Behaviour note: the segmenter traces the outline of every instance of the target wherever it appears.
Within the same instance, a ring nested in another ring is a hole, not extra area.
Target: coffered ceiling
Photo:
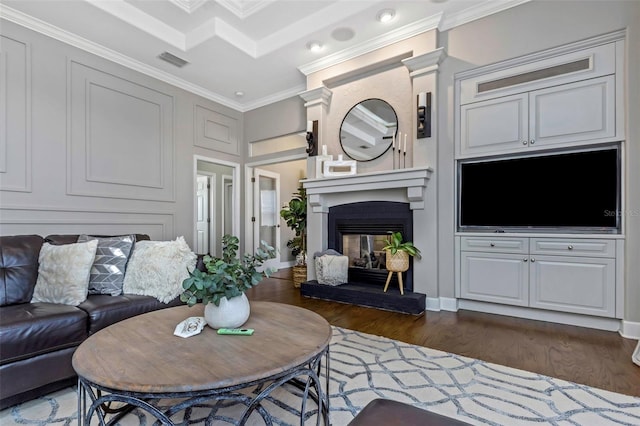
[[[245,111],[295,95],[306,88],[306,74],[434,28],[445,30],[523,3],[527,0],[271,0],[1,0],[0,17],[14,22],[188,90],[240,111]],[[187,62],[183,67],[178,67],[159,58],[164,51]],[[380,22],[379,15],[383,10],[390,10],[394,16],[387,22]],[[321,46],[317,52],[308,48],[315,42]]]

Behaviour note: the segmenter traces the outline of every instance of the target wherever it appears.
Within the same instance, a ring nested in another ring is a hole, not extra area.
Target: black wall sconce
[[[318,120],[312,121],[307,121],[307,128],[306,139],[308,146],[306,150],[309,156],[318,156]]]
[[[431,92],[420,92],[417,97],[417,138],[419,139],[431,137]]]

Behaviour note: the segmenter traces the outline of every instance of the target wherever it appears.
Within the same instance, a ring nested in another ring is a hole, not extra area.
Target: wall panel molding
[[[32,192],[32,151],[31,128],[31,49],[30,44],[4,36],[0,36],[0,191]]]
[[[239,120],[200,105],[195,105],[194,121],[194,134],[195,136],[194,145],[203,148],[235,155],[240,155],[239,134]]]
[[[67,195],[130,199],[135,199],[170,202],[175,201],[175,145],[173,133],[174,123],[174,100],[173,96],[109,73],[88,66],[73,60],[68,60],[68,88]]]
[[[139,212],[129,211],[125,212],[105,211],[86,209],[79,209],[35,207],[8,207],[3,206],[0,210],[0,235],[38,234],[43,236],[56,233],[122,234],[131,233],[144,233],[149,234],[153,240],[168,240],[174,238],[174,226],[175,218],[173,213]]]

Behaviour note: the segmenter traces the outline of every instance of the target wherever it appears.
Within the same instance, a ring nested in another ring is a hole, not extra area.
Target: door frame
[[[245,185],[245,206],[249,206],[253,207],[253,186],[251,183],[251,179],[253,176],[253,169],[268,165],[284,163],[300,160],[308,159],[308,155],[305,153],[296,154],[288,155],[277,158],[271,158],[245,163],[244,167]],[[252,210],[251,214],[246,214],[244,218],[244,224],[247,232],[245,232],[244,241],[245,247],[253,247],[253,224],[251,220],[253,212]],[[293,266],[295,261],[290,262],[281,262],[279,266],[280,269]]]
[[[242,243],[242,237],[240,233],[240,193],[241,181],[240,164],[238,163],[195,154],[193,158],[192,191],[192,206],[193,210],[192,219],[193,242],[196,243],[197,239],[197,231],[196,227],[197,219],[197,198],[196,193],[197,189],[198,161],[225,166],[229,167],[233,169],[232,175],[233,181],[232,220],[232,233],[239,238]]]
[[[197,202],[197,177],[206,177],[208,186],[207,196],[208,200],[207,210],[208,222],[207,228],[208,236],[208,253],[201,253],[204,254],[211,254],[211,248],[216,246],[218,242],[218,239],[215,233],[216,224],[218,219],[214,210],[217,200],[217,194],[215,190],[217,182],[216,176],[215,175],[205,171],[201,171],[196,173],[196,204]],[[196,233],[196,240],[194,240],[194,245],[197,249],[197,231]],[[194,224],[197,228],[197,203],[196,206],[196,221]]]

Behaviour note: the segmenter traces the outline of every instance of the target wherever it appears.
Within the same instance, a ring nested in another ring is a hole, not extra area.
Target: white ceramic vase
[[[226,328],[239,328],[248,320],[250,313],[250,306],[249,301],[244,292],[242,295],[228,299],[224,296],[220,301],[219,307],[212,303],[205,304],[204,315],[206,321],[209,326],[215,329]]]

